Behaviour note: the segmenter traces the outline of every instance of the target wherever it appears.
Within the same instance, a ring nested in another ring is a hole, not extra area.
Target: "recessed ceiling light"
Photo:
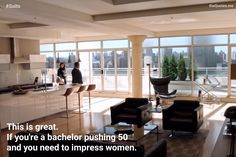
[[[17,23],[11,23],[7,25],[12,29],[27,28],[38,27],[47,26],[49,25],[37,23],[27,22],[21,22]]]
[[[193,22],[198,21],[196,19],[192,18],[185,18],[175,19],[172,17],[169,19],[157,21],[151,21],[150,23],[154,25],[157,24],[165,24],[178,23],[182,23]]]
[[[182,23],[187,22],[193,22],[198,21],[196,19],[192,18],[184,18],[176,20],[176,22]]]
[[[153,1],[157,1],[155,0],[102,0],[105,2],[110,3],[108,4],[119,5],[129,4],[136,3],[144,2]]]

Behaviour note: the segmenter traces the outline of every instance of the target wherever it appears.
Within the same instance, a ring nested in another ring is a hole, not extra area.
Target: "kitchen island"
[[[2,129],[7,127],[6,123],[23,123],[40,118],[57,113],[64,111],[65,111],[65,97],[61,95],[64,94],[67,88],[73,88],[76,92],[80,86],[79,84],[75,85],[67,84],[69,85],[62,85],[50,88],[50,90],[46,90],[36,91],[33,89],[29,89],[27,93],[23,95],[15,95],[11,93],[0,94],[0,121],[1,126],[0,128]],[[78,108],[78,95],[74,92],[70,97],[69,95],[68,102],[69,108]],[[82,93],[81,96],[82,98]]]

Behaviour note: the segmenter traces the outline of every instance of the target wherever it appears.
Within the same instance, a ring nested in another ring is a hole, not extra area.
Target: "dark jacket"
[[[72,83],[76,83],[83,84],[81,71],[78,69],[74,68],[71,73],[72,73]]]

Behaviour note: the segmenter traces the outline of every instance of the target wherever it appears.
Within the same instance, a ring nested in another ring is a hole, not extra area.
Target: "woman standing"
[[[66,79],[66,75],[65,64],[64,63],[60,63],[60,66],[57,73],[57,76],[64,80],[64,84],[68,83],[67,82]]]

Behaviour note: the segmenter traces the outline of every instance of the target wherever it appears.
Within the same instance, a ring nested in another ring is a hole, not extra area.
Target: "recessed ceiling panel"
[[[36,27],[49,26],[47,25],[38,23],[26,22],[23,22],[19,23],[12,23],[7,25],[12,29],[27,28]]]

